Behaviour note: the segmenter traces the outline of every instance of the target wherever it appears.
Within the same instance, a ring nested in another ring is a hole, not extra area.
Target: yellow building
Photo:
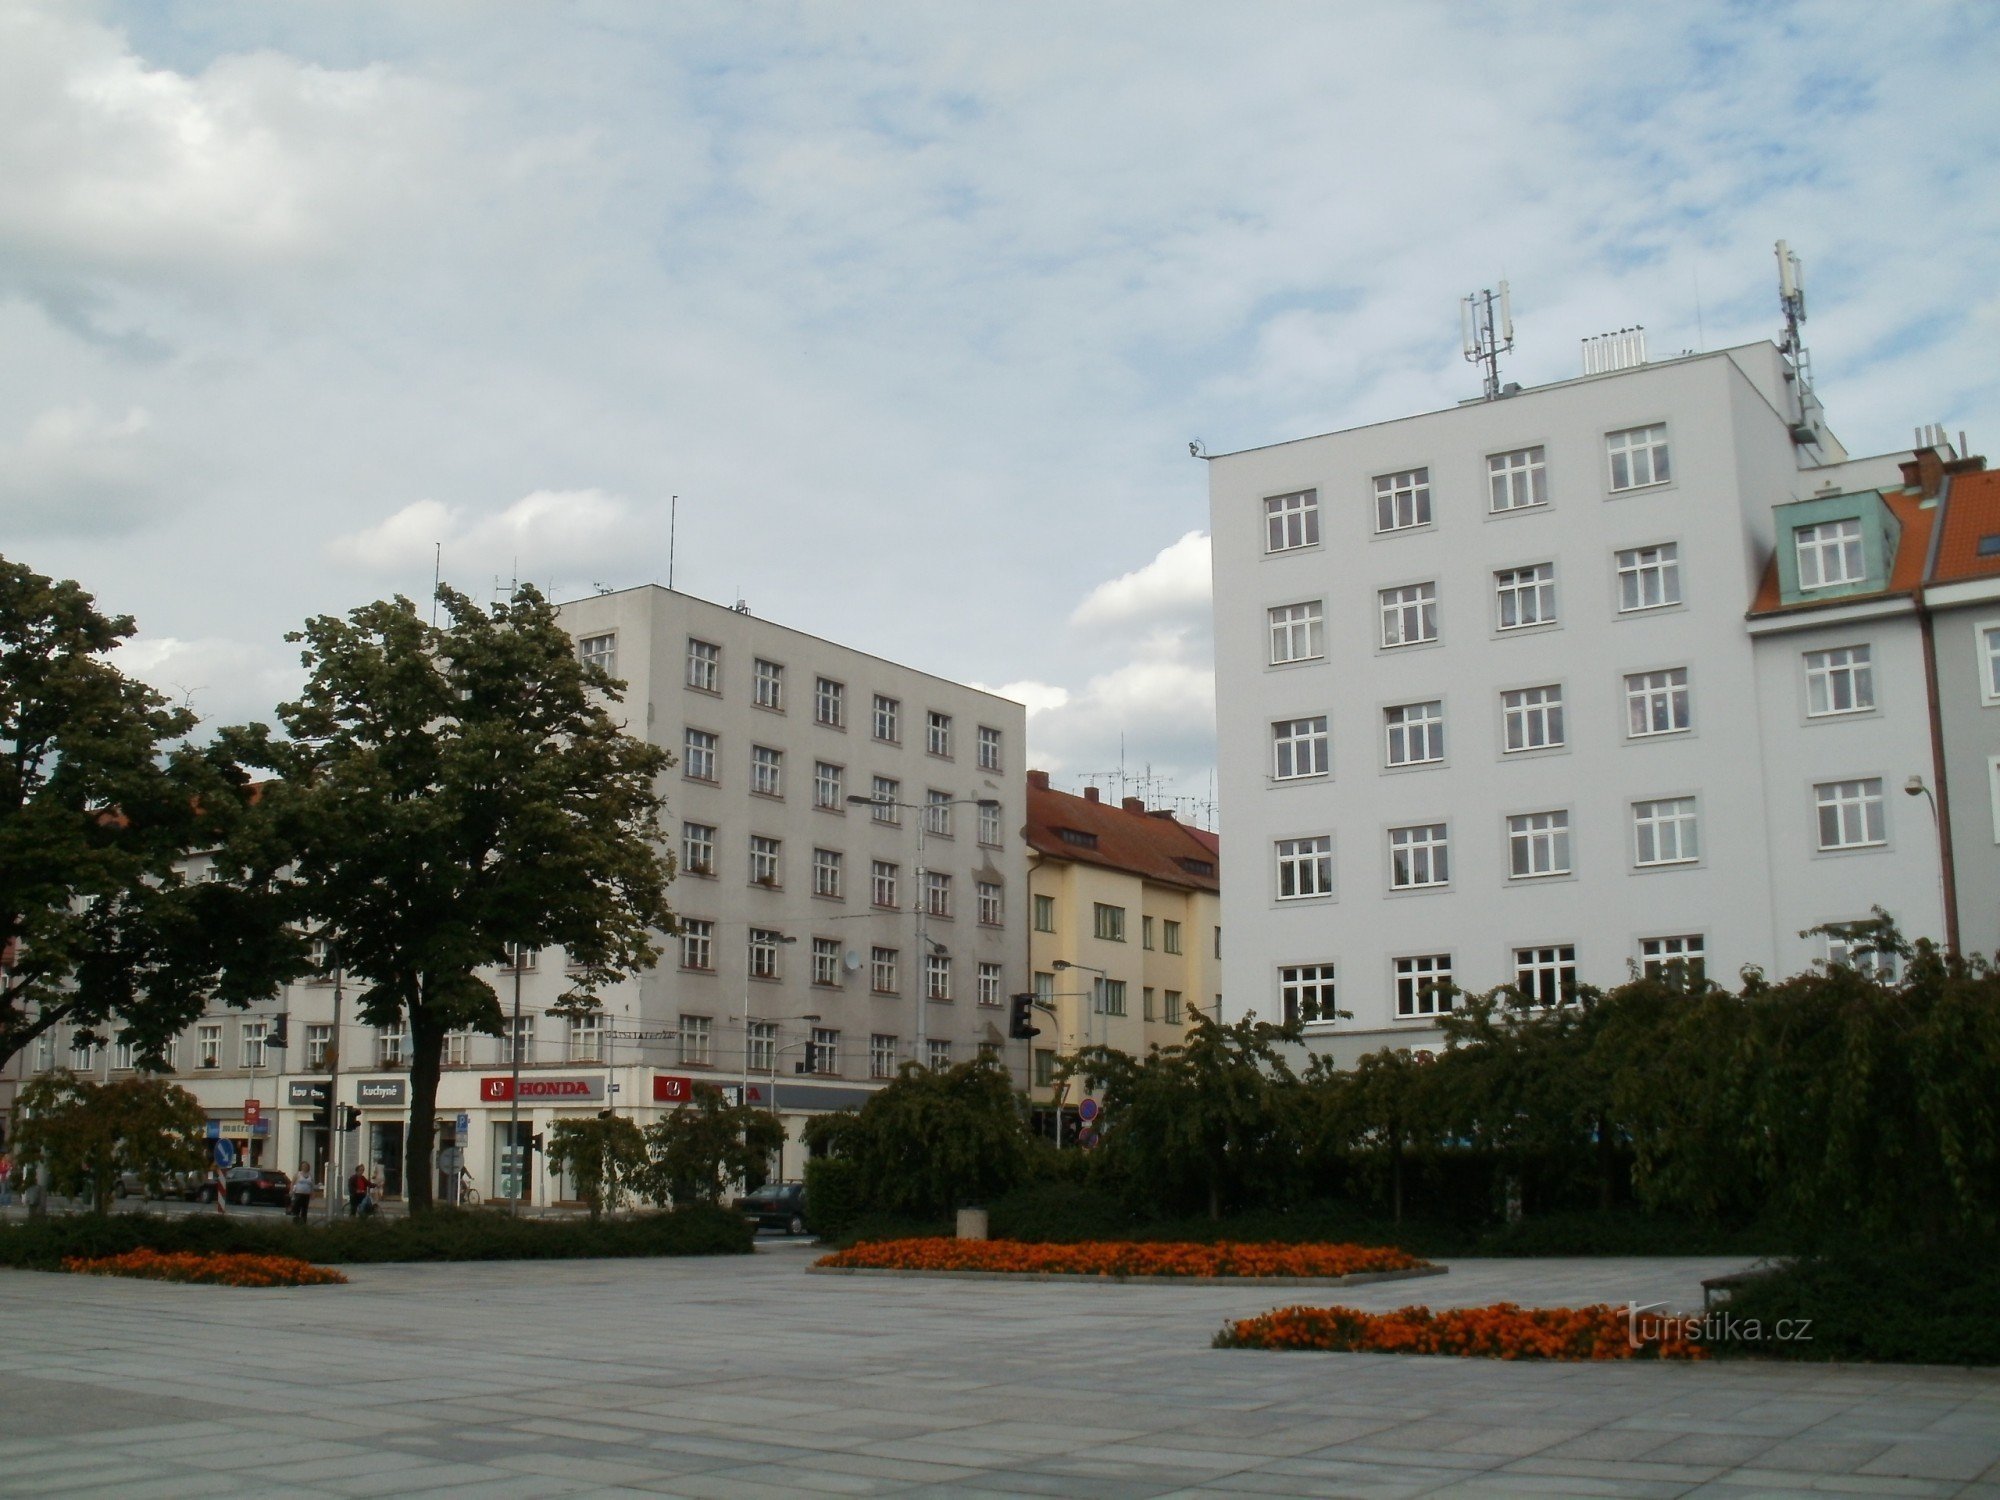
[[[1073,1082],[1058,1100],[1056,1081],[1060,1060],[1091,1044],[1106,1045],[1137,1056],[1182,1038],[1192,1009],[1220,1004],[1219,841],[1213,833],[1180,823],[1167,809],[1148,809],[1138,797],[1110,805],[1091,787],[1080,796],[1051,789],[1047,772],[1029,771],[1026,834],[1030,866],[1030,966],[1038,1002],[1031,1048],[1031,1098],[1040,1119],[1053,1125],[1059,1107],[1063,1141],[1075,1138],[1080,1096]]]

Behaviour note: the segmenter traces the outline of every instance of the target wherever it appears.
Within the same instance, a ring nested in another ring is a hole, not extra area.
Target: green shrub
[[[1759,1337],[1740,1337],[1720,1347],[1733,1354],[1800,1360],[1985,1365],[2000,1364],[2000,1244],[1976,1241],[1958,1243],[1939,1253],[1852,1246],[1793,1261],[1737,1290],[1727,1305],[1726,1327],[1741,1331],[1753,1326]],[[1781,1321],[1790,1320],[1794,1328],[1810,1319],[1806,1338],[1777,1339],[1771,1336]]]
[[[521,1218],[495,1211],[442,1209],[411,1218],[337,1219],[330,1225],[253,1220],[243,1215],[192,1214],[172,1217],[139,1214],[51,1218],[0,1228],[0,1265],[55,1270],[66,1256],[101,1257],[136,1249],[294,1255],[320,1264],[747,1254],[755,1234],[745,1219],[721,1207],[697,1206],[598,1222]]]
[[[836,1240],[842,1237],[860,1213],[858,1169],[846,1158],[823,1156],[808,1160],[804,1173],[806,1212],[809,1229],[821,1239]]]
[[[1487,1257],[1759,1255],[1790,1247],[1787,1236],[1770,1228],[1727,1228],[1689,1218],[1611,1210],[1597,1212],[1581,1211],[1534,1216],[1481,1233],[1462,1254]]]

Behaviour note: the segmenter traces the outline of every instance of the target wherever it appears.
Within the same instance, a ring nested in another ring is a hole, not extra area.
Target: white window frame
[[[1572,874],[1570,817],[1566,809],[1508,815],[1507,819],[1509,880],[1520,881],[1567,876]]]
[[[597,668],[609,676],[616,677],[617,637],[615,631],[578,638],[579,661],[585,669]]]
[[[876,859],[871,862],[870,898],[872,906],[892,910],[899,909],[900,868],[898,863]]]
[[[782,869],[781,862],[783,840],[773,837],[753,834],[749,836],[749,879],[752,884],[776,888],[781,884]]]
[[[696,972],[714,972],[713,940],[715,924],[712,920],[682,917],[680,924],[680,968]]]
[[[783,797],[783,751],[773,747],[753,744],[751,760],[751,790],[753,794],[772,797]]]
[[[1672,479],[1667,423],[1660,422],[1606,432],[1605,438],[1609,491],[1616,493],[1668,484]]]
[[[678,1018],[678,1061],[681,1066],[707,1067],[713,1065],[713,1018],[705,1015],[694,1015],[683,1013]]]
[[[927,789],[923,814],[926,836],[948,838],[953,838],[953,804],[955,800],[950,792],[933,788]]]
[[[1275,666],[1324,658],[1324,606],[1318,599],[1268,608],[1267,612],[1269,664]]]
[[[899,780],[877,775],[871,779],[871,821],[899,826],[901,808],[897,805],[901,798],[901,785]]]
[[[881,743],[900,744],[900,700],[876,693],[873,697],[872,716],[873,737]]]
[[[1310,835],[1275,841],[1277,900],[1292,901],[1326,898],[1335,895],[1332,837],[1328,835]]]
[[[1634,868],[1652,868],[1693,865],[1701,859],[1698,800],[1692,796],[1637,799],[1631,804]]]
[[[1677,606],[1683,602],[1678,543],[1666,542],[1618,550],[1615,555],[1619,614],[1632,614]]]
[[[816,897],[844,899],[844,857],[841,851],[816,846],[813,850],[813,892]]]
[[[952,914],[952,876],[948,873],[927,868],[923,873],[923,895],[926,915],[949,920]]]
[[[1449,824],[1443,822],[1392,827],[1388,831],[1389,863],[1389,888],[1394,891],[1438,889],[1450,885]]]
[[[1002,769],[1003,735],[1001,729],[980,724],[977,728],[977,766],[983,770],[998,771]]]
[[[781,978],[779,959],[783,935],[774,929],[753,927],[748,929],[746,946],[749,978],[775,980]]]
[[[1545,447],[1537,445],[1488,455],[1489,513],[1499,515],[1544,506],[1548,503]]]
[[[1502,631],[1523,630],[1555,624],[1557,620],[1554,563],[1544,562],[1496,571],[1493,576],[1495,596],[1495,629]]]
[[[1375,528],[1377,535],[1429,526],[1432,516],[1429,469],[1421,466],[1408,470],[1376,475],[1372,481],[1375,504]]]
[[[712,826],[684,820],[682,830],[682,874],[713,877],[717,872],[716,843],[717,829]]]
[[[928,710],[926,714],[926,750],[928,754],[948,759],[952,757],[952,744],[953,724],[951,715],[935,710]]]
[[[686,669],[686,686],[697,691],[713,694],[720,693],[720,664],[721,648],[718,644],[690,636],[687,640]]]
[[[1817,849],[1823,853],[1883,846],[1887,843],[1884,779],[1864,777],[1814,784]]]
[[[309,1023],[305,1029],[305,1066],[308,1071],[317,1071],[325,1068],[328,1052],[332,1045],[333,1027],[328,1023]]]
[[[1981,703],[1985,706],[2000,706],[2000,623],[1985,621],[1975,626],[1975,647],[1980,667]]]
[[[746,1025],[746,1068],[752,1072],[771,1073],[775,1068],[777,1057],[778,1023],[751,1019]]]
[[[840,983],[841,946],[837,940],[819,937],[811,939],[811,983],[816,986],[827,987],[838,987]]]
[[[607,1019],[602,1011],[567,1017],[566,1060],[570,1062],[600,1063],[607,1060],[605,1045],[607,1026]]]
[[[1273,777],[1277,780],[1294,780],[1321,777],[1328,774],[1330,741],[1327,715],[1272,721],[1273,751]]]
[[[831,1028],[814,1027],[811,1032],[810,1047],[816,1073],[835,1076],[839,1075],[839,1050],[840,1030]]]
[[[948,1003],[952,998],[952,956],[948,954],[929,953],[925,955],[924,968],[926,1001]]]
[[[501,1040],[499,1061],[505,1065],[512,1065],[517,1049],[520,1063],[530,1066],[535,1060],[538,1027],[536,1014],[527,1013],[506,1019],[503,1024],[507,1029]]]
[[[1861,644],[1803,652],[1802,656],[1806,694],[1806,716],[1811,719],[1830,718],[1870,712],[1875,709],[1871,644]]]
[[[718,784],[717,770],[719,750],[719,734],[689,727],[684,730],[683,774],[686,779]]]
[[[870,988],[873,993],[891,995],[899,993],[899,949],[877,945],[871,947],[870,960]]]
[[[270,1023],[265,1020],[246,1020],[241,1023],[239,1033],[239,1048],[242,1068],[251,1071],[262,1070],[267,1066],[268,1058],[267,1044],[270,1033]]]
[[[1445,756],[1445,721],[1441,699],[1393,705],[1384,708],[1384,762],[1387,767],[1397,767],[1443,763]]]
[[[1003,967],[999,962],[979,961],[976,967],[976,1003],[982,1007],[992,1008],[1002,1005]]]
[[[845,684],[822,676],[815,679],[815,723],[826,727],[845,728]]]
[[[755,658],[753,665],[753,701],[757,707],[781,714],[784,710],[784,681],[785,669],[783,665],[763,658]]]
[[[211,1070],[220,1068],[222,1043],[222,1028],[220,1024],[204,1023],[197,1026],[197,1060],[199,1068]]]
[[[999,927],[1003,925],[1003,903],[1004,887],[998,882],[976,881],[976,900],[977,920],[980,926]]]
[[[1333,1026],[1339,1020],[1336,964],[1330,961],[1323,963],[1288,965],[1278,968],[1279,996],[1279,1012],[1285,1023],[1317,1027]],[[1175,1020],[1178,1016],[1166,1016],[1167,1021]]]
[[[1798,587],[1801,593],[1845,586],[1866,581],[1867,570],[1862,522],[1857,516],[1798,526],[1793,531]]]
[[[899,1039],[896,1035],[876,1033],[870,1036],[870,1078],[874,1080],[890,1079],[896,1075],[899,1044]]]
[[[1677,667],[1627,674],[1624,679],[1628,738],[1649,738],[1691,732],[1691,701],[1686,667]]]
[[[1438,641],[1437,588],[1433,580],[1379,590],[1378,597],[1381,649],[1388,650]]]
[[[1272,554],[1317,546],[1320,540],[1318,504],[1316,488],[1265,497],[1263,501],[1266,533],[1266,554]]]
[[[1002,806],[982,801],[977,808],[978,832],[978,844],[988,847],[999,847],[1003,840]]]
[[[1640,939],[1638,946],[1641,977],[1658,979],[1670,977],[1676,966],[1681,966],[1691,982],[1698,983],[1705,978],[1706,951],[1704,935],[1698,934],[1670,934]]]
[[[1894,984],[1897,980],[1899,967],[1896,954],[1868,946],[1864,937],[1873,935],[1858,931],[1865,923],[1848,924],[1845,930],[1835,930],[1843,925],[1829,923],[1823,935],[1826,947],[1826,962],[1829,967],[1847,967],[1885,984]]]
[[[1566,744],[1565,704],[1562,684],[1544,684],[1526,688],[1502,690],[1502,754],[1512,755],[1563,748]]]
[[[1575,946],[1571,944],[1555,944],[1514,949],[1515,977],[1514,986],[1524,997],[1547,1008],[1555,1008],[1574,1003],[1578,977]]]
[[[816,760],[814,771],[814,806],[819,809],[844,812],[845,801],[844,782],[844,768],[837,764]]]
[[[1397,956],[1392,961],[1396,1019],[1428,1019],[1454,1009],[1454,997],[1447,991],[1453,982],[1452,956],[1448,953]],[[1440,993],[1439,986],[1446,987],[1446,992]]]

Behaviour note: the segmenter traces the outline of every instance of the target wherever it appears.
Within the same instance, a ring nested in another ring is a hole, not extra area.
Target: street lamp
[[[1902,788],[1910,796],[1924,796],[1929,803],[1939,854],[1939,867],[1942,911],[1947,950],[1955,958],[1959,951],[1957,915],[1953,898],[1953,883],[1949,866],[1950,857],[1947,845],[1946,834],[1936,797],[1920,774],[1912,774]]]
[[[929,897],[925,856],[929,817],[934,810],[962,805],[973,805],[983,810],[1000,808],[1001,803],[995,798],[945,798],[918,804],[877,796],[850,795],[846,798],[847,804],[877,808],[893,807],[921,813],[917,823],[917,862],[915,872],[915,924],[917,957],[922,968],[916,977],[916,1031],[914,1055],[919,1063],[928,1067],[928,1045],[929,959],[933,950],[942,955],[946,950],[929,940],[927,928]]]
[[[1054,970],[1061,971],[1074,969],[1096,974],[1101,982],[1108,980],[1108,972],[1103,969],[1058,958],[1050,965]],[[1089,1045],[1095,1042],[1095,1025],[1091,1018],[1100,1000],[1102,991],[1100,986],[1087,993],[1093,1004],[1090,1010],[1086,1012],[1085,1043]],[[1109,1030],[1107,1021],[1107,1044]]]

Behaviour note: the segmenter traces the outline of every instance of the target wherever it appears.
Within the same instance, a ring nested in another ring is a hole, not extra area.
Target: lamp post
[[[1053,960],[1051,968],[1058,971],[1080,970],[1097,975],[1100,982],[1108,979],[1108,972],[1103,969],[1062,959]],[[1090,1018],[1094,1012],[1101,989],[1094,988],[1087,996],[1092,1002],[1091,1010],[1086,1011],[1084,1032],[1086,1045],[1094,1044],[1094,1024]],[[1108,1025],[1107,1021],[1107,1041],[1108,1045]]]
[[[927,928],[929,893],[927,888],[926,841],[930,814],[934,810],[969,804],[984,809],[998,808],[1002,804],[994,798],[947,798],[920,804],[873,796],[849,795],[848,804],[880,808],[893,807],[917,812],[917,860],[915,872],[915,926],[918,963],[922,966],[916,984],[916,1034],[914,1046],[915,1060],[928,1068],[928,1044],[929,962],[932,947]]]
[[[1939,872],[1943,926],[1948,954],[1956,958],[1959,952],[1957,915],[1952,897],[1951,881],[1947,877],[1945,858],[1945,838],[1937,798],[1920,774],[1912,774],[1905,783],[1904,790],[1910,796],[1924,796],[1928,801],[1940,854],[1939,859]]]
[[[811,1040],[788,1047],[781,1047],[778,1042],[775,1029],[788,1021],[798,1021],[816,1024],[823,1018],[817,1012],[773,1021],[774,1029],[773,1043],[769,1069],[770,1089],[770,1110],[782,1126],[782,1116],[777,1109],[778,1064],[781,1053],[802,1046],[809,1049],[814,1045]],[[778,1180],[784,1181],[784,1143],[782,1139],[779,1148],[779,1161]],[[747,1074],[746,1070],[746,1100],[747,1104]]]

